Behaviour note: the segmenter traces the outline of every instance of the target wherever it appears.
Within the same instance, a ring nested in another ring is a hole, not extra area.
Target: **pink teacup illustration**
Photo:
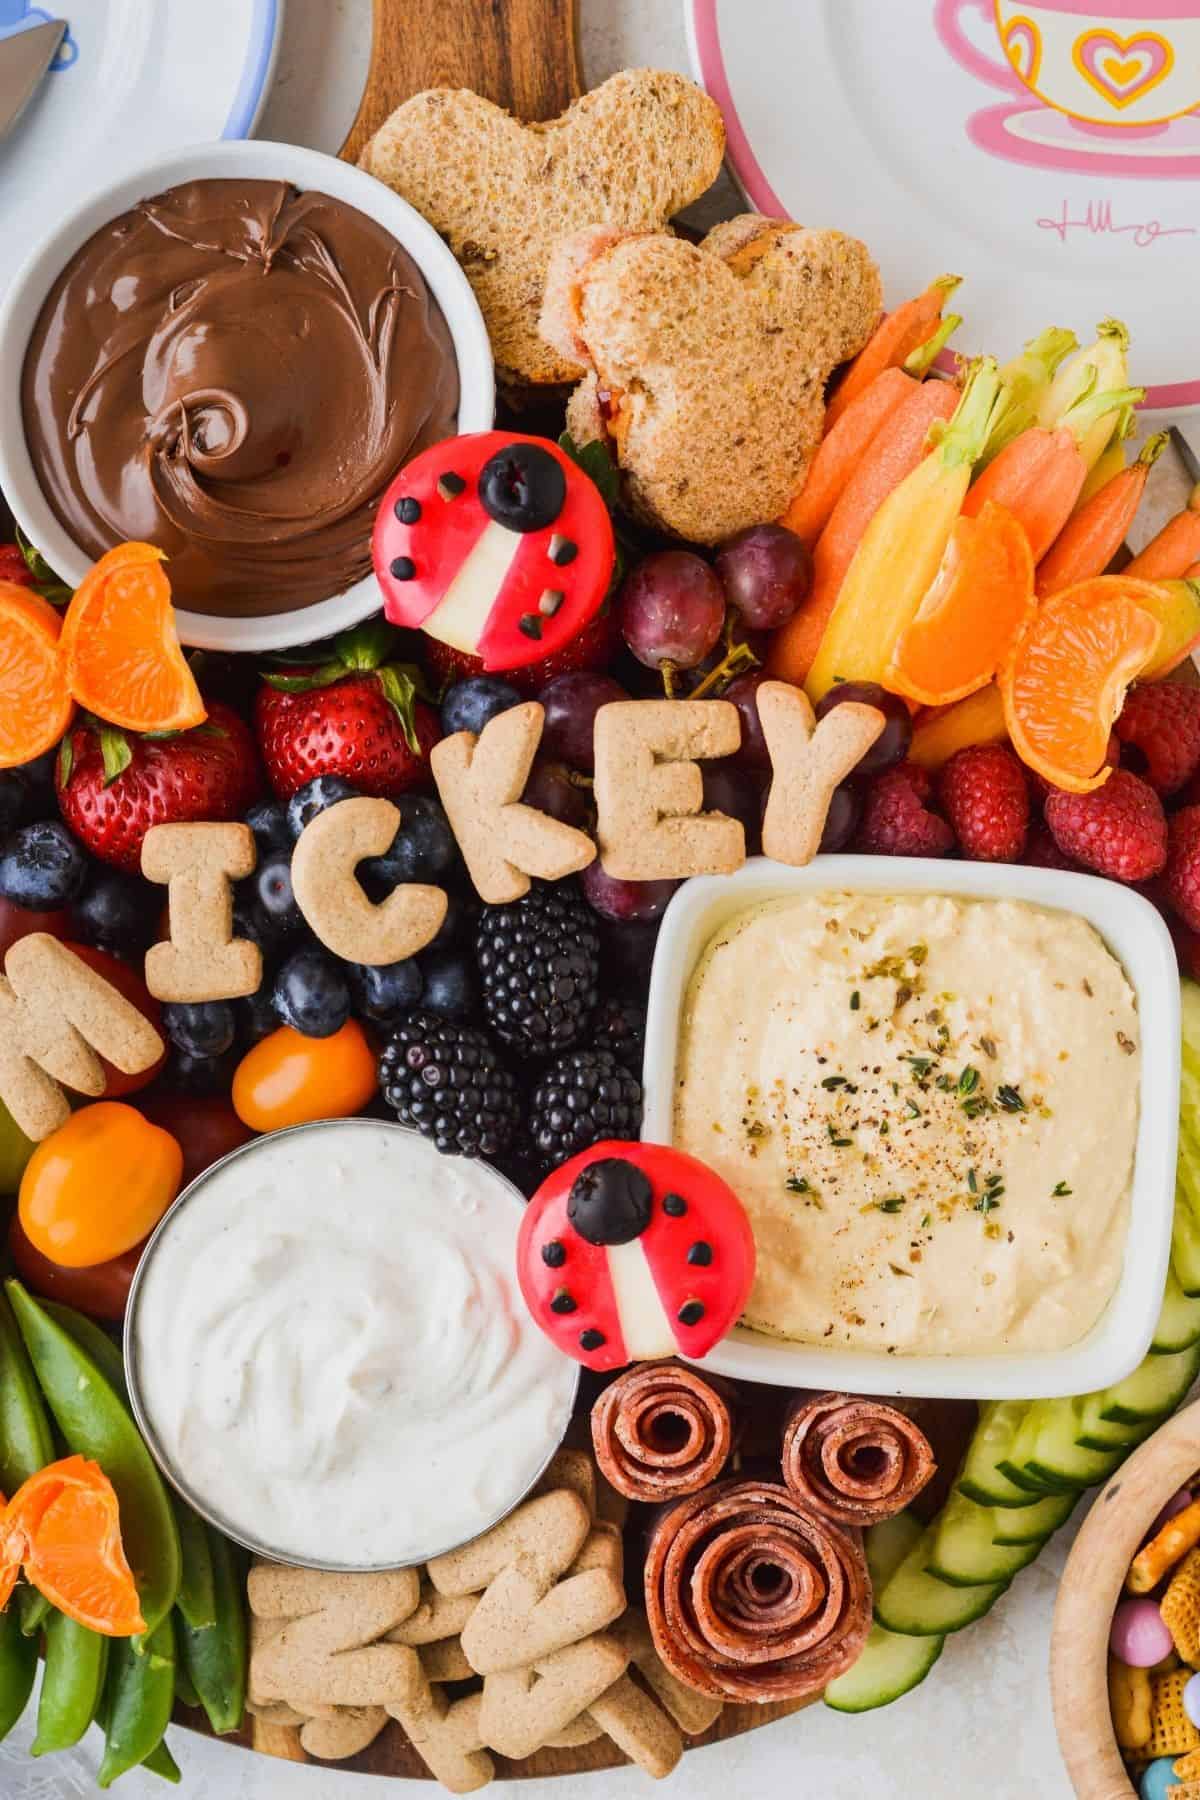
[[[935,22],[940,38],[963,67],[1016,99],[1032,96],[1081,125],[1109,133],[1157,127],[1200,106],[1200,0],[990,0],[936,0]],[[963,15],[969,11],[991,23],[996,33],[996,55],[980,49],[963,28]]]

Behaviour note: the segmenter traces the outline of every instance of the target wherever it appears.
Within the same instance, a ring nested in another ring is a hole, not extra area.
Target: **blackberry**
[[[493,1157],[502,1154],[514,1138],[520,1115],[516,1081],[482,1031],[417,1008],[391,1033],[380,1060],[380,1085],[384,1097],[402,1123],[423,1133],[444,1154]]]
[[[644,1008],[614,996],[609,996],[602,1001],[593,1029],[593,1048],[610,1050],[633,1074],[640,1075],[644,1055],[646,1016]]]
[[[602,1139],[635,1139],[641,1126],[642,1090],[640,1083],[609,1049],[574,1050],[560,1057],[547,1067],[533,1091],[529,1120],[529,1134],[541,1160],[546,1166],[556,1165]]]
[[[535,883],[524,897],[510,904],[484,908],[476,930],[475,949],[482,984],[484,1015],[495,1036],[527,1053],[546,1056],[571,1048],[585,1037],[597,1003],[599,975],[599,940],[593,915],[573,883]]]

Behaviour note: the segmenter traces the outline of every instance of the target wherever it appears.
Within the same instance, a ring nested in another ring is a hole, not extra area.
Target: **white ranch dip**
[[[903,1355],[1054,1350],[1076,1343],[1100,1316],[1118,1281],[1125,1243],[1138,1116],[1141,1055],[1135,999],[1121,967],[1091,926],[1075,916],[1014,902],[907,896],[818,894],[752,906],[720,929],[706,947],[686,991],[677,1073],[673,1143],[704,1160],[731,1184],[749,1210],[759,1265],[744,1321],[781,1338]]]
[[[570,1415],[577,1370],[540,1332],[523,1306],[515,1275],[515,1247],[522,1209],[518,1196],[486,1165],[440,1154],[418,1135],[373,1121],[341,1121],[263,1140],[204,1180],[171,1218],[147,1262],[135,1301],[136,1382],[147,1424],[184,1488],[235,1534],[282,1557],[349,1567],[408,1564],[477,1535],[518,1501],[560,1441]]]

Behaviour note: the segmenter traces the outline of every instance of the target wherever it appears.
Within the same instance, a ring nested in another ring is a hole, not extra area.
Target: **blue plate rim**
[[[252,135],[262,109],[273,74],[278,51],[284,4],[284,0],[253,0],[249,45],[239,84],[221,135],[226,139],[240,139]]]

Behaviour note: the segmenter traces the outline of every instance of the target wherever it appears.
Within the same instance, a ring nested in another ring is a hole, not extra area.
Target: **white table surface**
[[[1023,1573],[992,1615],[948,1642],[942,1658],[922,1688],[890,1708],[859,1718],[840,1717],[818,1704],[793,1719],[687,1757],[663,1792],[693,1800],[726,1800],[726,1796],[773,1793],[802,1800],[1070,1800],[1071,1789],[1058,1755],[1048,1695],[1047,1650],[1055,1588],[1071,1535],[1067,1530],[1033,1568]],[[336,151],[353,119],[370,46],[370,0],[286,0],[288,12],[277,80],[259,135]],[[369,1800],[378,1779],[324,1767],[285,1765],[172,1727],[169,1744],[182,1769],[185,1800]],[[587,80],[592,85],[620,67],[642,64],[688,68],[679,0],[583,0],[583,53]],[[0,1795],[5,1800],[66,1800],[93,1794],[100,1742],[95,1729],[78,1751],[36,1763],[28,1758],[33,1708],[0,1750]],[[520,1800],[621,1800],[650,1794],[653,1784],[636,1769],[519,1785]],[[121,1800],[160,1800],[172,1790],[135,1770],[120,1782]],[[437,1791],[424,1784],[406,1784],[414,1800]]]

